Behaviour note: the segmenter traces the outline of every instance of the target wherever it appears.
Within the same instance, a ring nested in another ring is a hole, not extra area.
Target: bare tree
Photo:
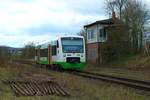
[[[141,50],[143,43],[142,44],[143,40],[143,33],[145,24],[147,23],[150,17],[149,16],[148,10],[149,12],[148,8],[147,10],[145,3],[144,5],[143,2],[139,0],[106,0],[107,13],[108,13],[108,11],[110,12],[115,11],[116,13],[119,17],[120,21],[121,21],[125,24],[127,31],[128,29],[129,38],[130,44],[133,49],[134,53],[136,53]]]
[[[123,9],[127,4],[128,0],[116,0],[116,9],[118,9],[119,13],[118,11],[119,15],[119,18],[122,19],[122,13]]]
[[[134,53],[138,53],[136,52],[141,51],[143,43],[143,33],[145,24],[148,22],[149,18],[148,8],[147,10],[146,7],[141,1],[134,0],[130,0],[130,2],[129,0],[124,10],[123,11],[124,23],[125,21],[126,25],[128,28],[130,34],[129,36],[132,48],[134,49],[134,51],[133,49]]]
[[[115,0],[106,0],[106,11],[109,15],[110,14],[115,10],[115,2],[116,4]]]
[[[106,0],[106,9],[108,14],[109,12],[109,14],[113,12],[111,11],[116,11],[117,12],[120,19],[122,19],[122,12],[126,5],[128,0]]]
[[[84,29],[81,29],[80,32],[79,32],[76,34],[82,36],[86,37],[86,33]]]

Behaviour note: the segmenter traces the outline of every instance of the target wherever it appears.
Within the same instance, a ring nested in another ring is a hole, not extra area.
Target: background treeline
[[[3,65],[11,61],[21,59],[34,59],[35,53],[35,44],[32,42],[27,44],[22,48],[15,48],[4,46],[0,46],[0,65]]]
[[[9,60],[11,55],[10,56],[9,49],[10,48],[3,46],[1,46],[0,49],[0,64],[4,64]]]
[[[127,41],[129,46],[132,54],[136,54],[141,52],[143,47],[143,38],[145,27],[145,25],[149,22],[150,16],[149,10],[146,5],[146,4],[143,3],[142,0],[106,0],[106,7],[107,13],[114,11],[116,12],[117,17],[119,20],[126,30],[120,31],[120,33],[122,36],[126,36],[125,41]],[[124,45],[123,43],[122,45]]]
[[[108,13],[111,19],[112,17],[112,13],[115,12],[116,16],[116,21],[115,19],[114,25],[110,25],[107,29],[108,39],[105,43],[102,43],[101,47],[99,52],[101,52],[100,58],[102,58],[103,62],[107,62],[111,61],[125,57],[139,54],[143,53],[144,50],[145,52],[145,43],[143,39],[144,39],[144,33],[147,29],[146,25],[149,23],[150,19],[150,12],[146,4],[144,4],[144,1],[140,0],[106,0],[105,3],[105,8],[107,15]],[[85,31],[81,30],[78,34],[84,36],[86,39],[86,35]]]
[[[33,42],[29,42],[31,43],[26,44],[22,50],[21,57],[23,59],[34,59],[35,53],[35,44]]]
[[[115,21],[113,26],[109,27],[107,32],[109,35],[107,43],[105,43],[101,49],[103,60],[105,60],[105,62],[107,62],[118,59],[125,58],[123,57],[134,55],[143,53],[144,49],[144,40],[143,42],[145,29],[146,24],[148,24],[150,17],[149,9],[147,7],[141,0],[106,0],[106,12],[109,14],[113,12],[117,13],[116,14],[116,21]]]

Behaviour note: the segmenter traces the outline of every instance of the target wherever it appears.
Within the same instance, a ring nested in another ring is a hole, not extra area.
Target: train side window
[[[57,49],[56,45],[53,45],[52,48],[52,56],[57,55]]]
[[[57,39],[57,48],[59,48],[59,43]]]
[[[43,57],[48,57],[48,49],[41,49],[40,52],[40,56]]]

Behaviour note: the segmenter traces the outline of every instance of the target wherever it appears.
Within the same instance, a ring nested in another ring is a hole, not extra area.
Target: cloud
[[[89,1],[85,0],[71,0],[67,2],[67,4],[68,8],[69,8],[73,11],[77,12],[78,13],[84,14],[85,16],[85,14],[88,15],[97,15],[101,16],[104,15],[104,7],[103,3],[104,5],[104,0],[99,1],[101,0],[87,0]]]
[[[90,22],[92,22],[96,20],[105,19],[106,17],[103,10],[104,10],[103,5],[103,1],[99,0],[66,0],[15,0],[0,0],[0,36],[1,42],[0,40],[0,45],[4,45],[15,46],[17,47],[22,46],[26,43],[30,41],[40,42],[45,40],[46,41],[50,41],[51,37],[55,37],[58,34],[73,34],[78,32],[83,26],[84,25]]]
[[[20,47],[22,47],[26,44],[30,42],[33,42],[37,44],[45,43],[51,40],[53,40],[57,37],[51,36],[49,34],[45,34],[41,36],[42,35],[31,36],[33,35],[20,35],[22,34],[18,35],[6,35],[8,36],[0,34],[0,41],[1,39],[0,44],[1,44],[5,42],[7,44],[9,44],[9,46]]]

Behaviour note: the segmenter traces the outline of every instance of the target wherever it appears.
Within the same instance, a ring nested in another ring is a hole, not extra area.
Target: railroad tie
[[[37,96],[52,95],[65,96],[69,96],[69,93],[62,88],[64,87],[62,87],[55,81],[49,80],[45,78],[46,80],[41,79],[41,80],[38,81],[36,77],[34,81],[34,76],[32,80],[28,79],[27,81],[27,79],[7,80],[7,83],[5,80],[4,84],[5,83],[9,84],[11,88],[16,96]]]

